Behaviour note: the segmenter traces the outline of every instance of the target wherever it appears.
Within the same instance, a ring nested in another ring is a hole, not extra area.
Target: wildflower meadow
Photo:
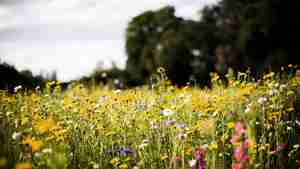
[[[49,82],[44,89],[37,88],[33,91],[27,90],[20,86],[16,87],[14,93],[10,93],[4,90],[0,92],[0,169],[7,169],[300,169],[300,76],[283,73],[276,74],[271,72],[259,80],[252,80],[247,73],[240,73],[235,77],[228,75],[228,85],[224,86],[217,74],[213,75],[211,89],[200,89],[192,84],[179,88],[170,84],[164,73],[157,75],[157,83],[146,86],[129,89],[111,89],[106,86],[85,86],[81,84],[74,83],[65,90],[61,89],[59,82]]]

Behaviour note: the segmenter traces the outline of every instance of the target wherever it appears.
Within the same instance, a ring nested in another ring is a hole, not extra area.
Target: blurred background
[[[278,0],[150,0],[133,0],[126,2],[118,0],[0,0],[0,89],[7,89],[11,90],[18,85],[30,88],[43,85],[47,80],[60,80],[66,85],[71,82],[78,81],[88,84],[111,84],[118,88],[131,87],[150,83],[153,75],[159,67],[164,67],[170,80],[176,85],[181,86],[185,85],[189,82],[201,87],[210,86],[210,72],[217,72],[226,85],[227,72],[231,69],[233,73],[250,70],[252,77],[259,78],[265,71],[280,71],[283,66],[299,64],[298,49],[299,25],[298,12],[299,6]]]

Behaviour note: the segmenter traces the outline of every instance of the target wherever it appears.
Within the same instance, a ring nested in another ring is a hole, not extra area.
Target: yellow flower
[[[54,127],[55,127],[55,123],[53,119],[45,119],[47,120],[42,120],[38,122],[37,121],[36,127],[35,125],[37,131],[42,134],[47,132]]]
[[[193,148],[189,147],[191,148],[186,149],[185,154],[188,155],[192,155],[193,151]]]
[[[40,150],[43,145],[43,142],[39,140],[35,141],[34,141],[31,146],[33,152],[36,152]]]
[[[43,142],[39,140],[35,140],[34,138],[28,137],[21,143],[29,145],[31,148],[33,153],[34,152],[40,151],[41,147],[42,149],[43,143]]]
[[[111,164],[115,166],[119,164],[120,163],[118,158],[113,158],[110,162]]]
[[[15,169],[32,169],[32,167],[31,163],[27,162],[22,162],[24,163],[19,163],[17,164]]]
[[[234,122],[229,122],[228,124],[227,122],[227,127],[230,129],[234,128],[235,124]]]
[[[127,164],[123,164],[118,167],[121,169],[128,169],[128,165]]]
[[[217,143],[214,142],[210,144],[208,148],[211,150],[215,150],[219,148],[218,147]]]
[[[164,155],[159,158],[163,161],[167,159],[169,157],[166,155]]]

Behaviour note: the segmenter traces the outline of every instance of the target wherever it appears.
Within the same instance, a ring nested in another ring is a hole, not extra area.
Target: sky
[[[138,15],[147,10],[156,10],[167,5],[173,5],[176,9],[176,15],[188,19],[199,19],[198,11],[205,5],[216,3],[216,0],[111,0],[0,0],[0,60],[15,65],[18,70],[30,69],[34,74],[49,72],[56,70],[59,80],[66,81],[90,74],[96,67],[97,63],[103,62],[105,68],[109,67],[113,61],[118,67],[124,68],[126,63],[125,42],[124,36],[127,25],[131,18]]]

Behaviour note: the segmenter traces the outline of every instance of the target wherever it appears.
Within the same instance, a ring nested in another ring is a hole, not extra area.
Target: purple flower
[[[150,128],[153,129],[157,129],[158,127],[158,125],[153,121],[151,121],[150,124]]]
[[[166,123],[165,124],[167,127],[175,125],[176,121],[177,120],[168,120],[164,122]]]
[[[122,148],[119,150],[120,154],[120,155],[124,156],[128,156],[134,153],[133,152],[131,149],[127,148]]]
[[[183,123],[179,124],[177,124],[176,127],[182,129],[186,129],[187,127],[187,125]]]

